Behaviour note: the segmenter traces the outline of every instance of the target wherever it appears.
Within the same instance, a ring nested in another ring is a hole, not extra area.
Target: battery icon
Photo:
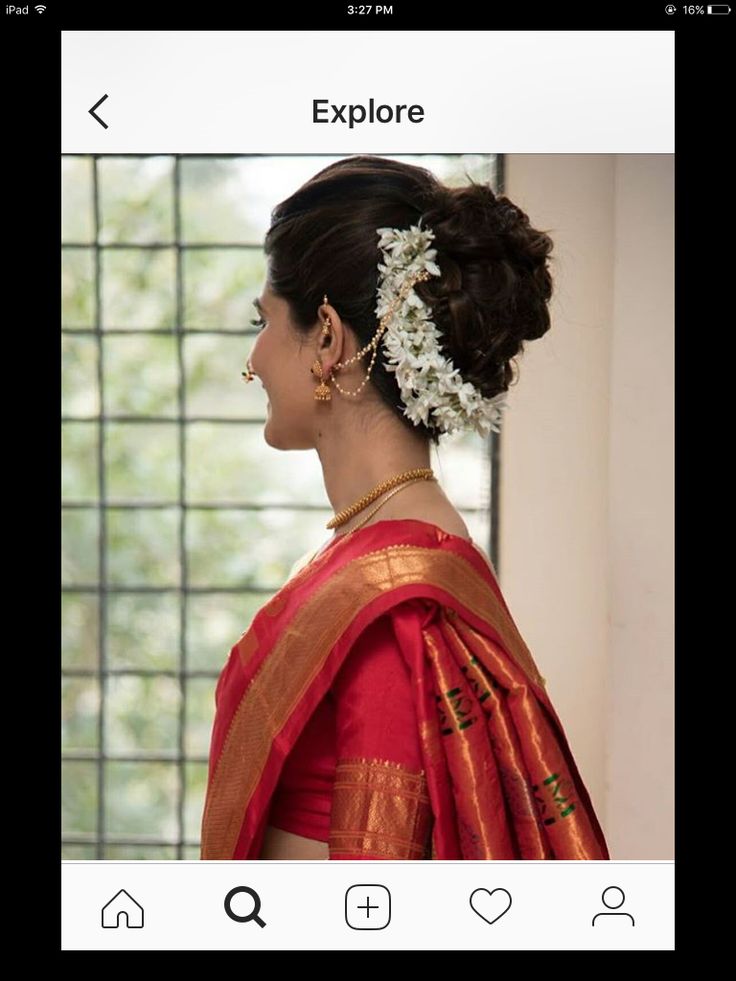
[[[707,14],[729,14],[731,10],[730,6],[726,4],[720,4],[716,5],[707,5]]]

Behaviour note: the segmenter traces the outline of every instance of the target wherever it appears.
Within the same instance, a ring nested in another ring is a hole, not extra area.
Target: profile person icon
[[[602,892],[602,903],[610,910],[615,910],[622,906],[625,900],[625,895],[622,889],[616,886],[609,886]],[[608,917],[613,916],[628,917],[631,921],[631,926],[635,925],[633,916],[626,912],[601,912],[594,916],[592,922],[592,926],[596,926],[596,920],[600,917]]]

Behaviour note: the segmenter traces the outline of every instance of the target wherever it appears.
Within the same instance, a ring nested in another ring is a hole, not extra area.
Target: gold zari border
[[[429,859],[433,818],[424,771],[417,773],[396,762],[365,759],[342,759],[337,761],[330,823],[329,846],[330,859],[345,856],[364,856],[379,859]]]

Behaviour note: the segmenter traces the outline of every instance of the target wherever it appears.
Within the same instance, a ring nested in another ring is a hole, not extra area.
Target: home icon
[[[125,924],[127,928],[142,928],[144,924],[144,910],[125,889],[121,889],[102,909],[102,928],[119,928],[121,915],[125,918]]]

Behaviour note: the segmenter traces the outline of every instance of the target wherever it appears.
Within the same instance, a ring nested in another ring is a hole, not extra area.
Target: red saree
[[[329,836],[330,859],[609,859],[605,838],[540,674],[517,629],[487,561],[471,543],[422,520],[383,520],[331,541],[312,563],[301,568],[260,611],[232,649],[217,684],[201,842],[201,859],[259,859],[270,809],[285,762],[317,708],[340,680],[362,633],[381,616],[393,629],[381,634],[376,658],[392,656],[406,665],[416,764],[407,766],[400,745],[391,753],[390,740],[381,744],[381,758],[362,754],[354,741],[349,756],[337,759]],[[366,732],[386,732],[388,714],[379,703],[363,723]]]

